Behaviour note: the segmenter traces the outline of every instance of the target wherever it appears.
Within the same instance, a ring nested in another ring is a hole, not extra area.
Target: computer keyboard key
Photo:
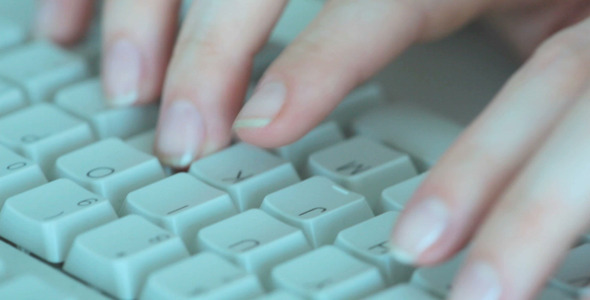
[[[318,299],[358,299],[371,294],[385,287],[379,271],[375,267],[360,261],[332,246],[325,246],[279,265],[272,272],[272,276],[275,287],[290,291],[305,298]]]
[[[314,175],[325,176],[348,189],[364,195],[375,213],[380,213],[382,209],[380,204],[381,192],[387,187],[415,176],[416,171],[410,159],[407,155],[386,147],[364,137],[355,137],[315,153],[309,157],[308,168]]]
[[[388,284],[395,284],[408,281],[414,268],[403,264],[396,261],[390,253],[389,242],[392,228],[399,214],[398,212],[387,212],[341,231],[338,235],[334,244],[362,261],[369,263],[379,268],[384,278]]]
[[[202,229],[198,234],[198,248],[203,251],[212,251],[243,267],[247,271],[257,274],[266,288],[271,289],[270,272],[273,266],[311,250],[311,248],[301,230],[283,223],[275,219],[259,209],[252,209]]]
[[[304,298],[300,297],[288,292],[280,290],[275,290],[272,292],[256,298],[253,299],[257,300],[304,300]]]
[[[69,84],[87,77],[89,73],[85,60],[80,57],[46,41],[34,41],[11,49],[5,52],[0,55],[0,77],[20,87],[25,93],[28,99],[32,103],[36,103],[44,101],[51,101],[54,94],[57,90]]]
[[[29,274],[10,278],[5,281],[0,281],[0,299],[28,299],[32,300],[37,299],[76,299],[59,290],[33,275],[27,275]]]
[[[15,296],[22,295],[32,295],[33,297],[24,299],[61,299],[84,300],[105,300],[110,299],[93,289],[88,287],[51,266],[47,265],[2,241],[0,241],[0,299],[23,299]],[[42,297],[37,297],[37,292],[44,292]],[[63,295],[66,297],[51,297],[54,295]],[[20,294],[24,292],[28,294]]]
[[[83,232],[116,219],[117,217],[109,201],[84,189],[71,181],[64,179],[59,179],[9,198],[0,211],[0,236],[52,263],[62,263],[75,237]]]
[[[408,284],[403,284],[399,285],[396,285],[378,293],[366,298],[366,300],[416,300],[440,300],[440,298],[435,297],[420,289],[412,285]]]
[[[152,273],[147,280],[139,299],[144,300],[177,299],[209,299],[213,300],[222,299],[251,299],[264,293],[256,277],[237,267],[216,254],[205,252],[177,262]]]
[[[7,82],[1,79],[0,80],[0,116],[10,113],[26,106],[27,103],[21,90],[11,85]]]
[[[370,82],[355,89],[347,96],[338,105],[327,118],[327,120],[333,120],[338,123],[347,135],[351,135],[351,125],[355,117],[372,108],[386,103],[384,97],[384,92],[382,86],[376,82]]]
[[[26,33],[23,28],[19,26],[15,23],[10,20],[0,17],[0,50],[4,50],[24,42],[27,37]]]
[[[154,128],[150,130],[146,131],[133,136],[125,140],[127,144],[147,154],[154,155],[155,130]]]
[[[466,255],[464,250],[451,259],[439,265],[432,267],[419,268],[412,274],[411,283],[432,294],[438,297],[445,298],[448,294],[452,286],[452,283],[454,278],[462,264]]]
[[[0,118],[0,143],[5,145],[17,152],[37,162],[41,167],[46,175],[51,179],[56,177],[53,170],[55,161],[59,156],[89,144],[94,141],[94,137],[90,128],[85,122],[72,116],[49,104],[38,104],[21,110]]]
[[[424,172],[433,166],[452,144],[459,135],[463,128],[450,120],[422,108],[401,102],[373,108],[352,121],[355,134],[366,136],[382,142],[387,145],[410,154],[414,160],[420,172]]]
[[[120,299],[133,299],[137,297],[147,277],[150,273],[167,265],[190,256],[180,238],[138,216],[127,216],[81,234],[76,238],[63,266],[63,270],[88,283]]]
[[[59,177],[68,178],[88,189],[109,199],[117,212],[128,193],[139,188],[164,178],[165,174],[158,160],[154,157],[135,149],[116,138],[109,138],[95,143],[62,156],[56,161],[56,169]]]
[[[332,243],[341,230],[373,217],[373,213],[363,196],[347,190],[327,179],[322,177],[314,177],[293,185],[268,195],[264,200],[261,208],[271,215],[288,224],[299,228],[303,231],[314,248]]]
[[[590,244],[585,244],[571,250],[553,276],[552,284],[557,288],[570,293],[577,293],[582,288],[590,286]]]
[[[385,211],[402,211],[417,189],[428,175],[428,173],[424,173],[414,177],[406,180],[396,184],[383,190],[381,200],[381,204]]]
[[[335,144],[344,140],[344,136],[338,126],[333,120],[319,125],[299,140],[291,144],[275,149],[275,152],[280,156],[290,161],[303,177],[309,177],[310,175],[307,169],[307,160],[309,156],[315,152]]]
[[[112,137],[127,138],[147,130],[154,128],[157,120],[158,108],[156,104],[118,108],[107,108],[106,101],[102,89],[101,83],[99,79],[92,79],[71,85],[59,91],[55,97],[55,103],[62,108],[72,114],[88,122],[92,127],[97,136],[101,139]]]
[[[195,244],[197,232],[204,227],[227,218],[238,213],[228,194],[205,184],[192,176],[185,173],[179,173],[129,193],[121,210],[122,214],[137,214],[182,238],[186,245],[192,253],[196,252]]]
[[[296,171],[290,163],[261,149],[245,143],[239,143],[219,152],[196,161],[191,166],[189,172],[205,182],[229,193],[239,211],[243,211],[253,208],[258,208],[264,197],[270,193],[300,181]]]
[[[0,208],[6,199],[14,195],[43,184],[48,181],[38,165],[32,161],[23,157],[0,145]]]

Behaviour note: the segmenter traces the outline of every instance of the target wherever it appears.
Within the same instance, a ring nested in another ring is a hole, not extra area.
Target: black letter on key
[[[318,215],[323,213],[328,210],[327,209],[323,207],[317,207],[301,213],[300,212],[299,216],[303,216],[315,211],[319,211]]]
[[[389,247],[387,246],[388,242],[385,241],[372,246],[368,248],[368,251],[372,252],[376,254],[385,254],[389,252]]]
[[[239,170],[236,176],[222,179],[222,181],[237,183],[244,180],[249,178],[253,176],[255,174],[251,174],[242,176],[243,173],[242,170]]]
[[[105,177],[110,175],[114,173],[115,171],[115,169],[108,167],[97,167],[87,172],[86,176],[90,178],[92,178],[96,179]]]
[[[245,252],[256,247],[260,245],[260,242],[256,240],[252,239],[248,239],[240,241],[228,246],[229,249],[235,250],[239,252]]]
[[[24,167],[28,164],[25,162],[16,162],[7,166],[6,169],[10,171],[19,169]]]
[[[337,168],[336,171],[345,173],[350,170],[349,175],[355,175],[359,173],[363,172],[371,168],[371,166],[365,165],[361,163],[358,163],[354,160]]]

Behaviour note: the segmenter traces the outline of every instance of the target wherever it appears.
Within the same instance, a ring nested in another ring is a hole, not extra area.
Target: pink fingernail
[[[55,19],[59,14],[60,9],[57,1],[53,0],[48,0],[44,1],[41,1],[38,10],[36,19],[35,34],[39,37],[48,38]]]
[[[139,93],[139,85],[142,68],[141,67],[141,57],[138,48],[130,41],[126,39],[120,39],[113,43],[110,48],[106,50],[103,74],[108,104],[115,107],[122,107],[131,105],[137,100]]]
[[[396,224],[396,228],[392,240],[392,254],[398,261],[408,264],[414,264],[419,256],[439,240],[447,226],[449,218],[449,212],[445,203],[438,198],[432,197],[424,200],[411,209],[403,219],[401,223]]]
[[[453,286],[450,298],[454,300],[470,300],[474,299],[489,300],[499,300],[502,293],[502,288],[495,269],[488,263],[481,261],[476,261],[469,264],[463,272],[461,272],[456,282]]]
[[[156,143],[156,151],[162,162],[166,165],[176,168],[182,168],[186,167],[196,158],[204,136],[204,127],[203,120],[200,113],[192,102],[188,100],[176,100],[163,112],[160,121],[160,126]]]
[[[270,123],[277,115],[281,109],[285,101],[286,95],[286,87],[284,83],[280,81],[271,80],[262,84],[254,93],[250,99],[245,105],[239,114],[234,124],[233,128],[257,128],[264,127]]]

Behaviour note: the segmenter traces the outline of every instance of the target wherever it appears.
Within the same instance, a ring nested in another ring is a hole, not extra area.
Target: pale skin
[[[263,147],[277,147],[294,141],[318,124],[350,90],[370,77],[412,44],[444,37],[475,18],[482,17],[503,35],[526,61],[485,110],[466,130],[432,170],[399,219],[392,236],[393,253],[400,259],[421,266],[432,265],[446,260],[471,240],[467,259],[454,282],[450,299],[532,299],[540,290],[569,248],[590,226],[590,86],[590,2],[581,0],[331,0],[311,25],[273,63],[265,73],[249,105],[241,107],[248,81],[253,56],[265,43],[287,0],[195,0],[177,38],[175,33],[179,0],[106,0],[104,10],[103,82],[106,95],[114,107],[154,102],[161,94],[162,104],[155,149],[162,162],[177,168],[185,168],[193,160],[221,149],[229,143],[233,129],[242,140]],[[37,33],[63,44],[72,44],[82,36],[92,10],[91,1],[73,0],[42,0]]]

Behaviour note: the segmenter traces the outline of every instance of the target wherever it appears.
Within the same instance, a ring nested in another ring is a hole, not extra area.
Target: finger
[[[254,94],[241,111],[234,125],[240,138],[248,142],[266,147],[277,147],[292,142],[303,135],[323,120],[326,116],[350,90],[370,77],[388,62],[416,41],[431,39],[445,34],[463,24],[486,7],[489,1],[466,1],[462,0],[442,1],[431,1],[427,0],[413,1],[369,0],[363,1],[338,0],[328,2],[317,18],[280,56],[265,73]],[[453,8],[460,5],[464,9],[458,10]]]
[[[587,36],[590,30],[590,21],[562,32],[544,44],[531,59],[509,82],[492,103],[463,134],[432,170],[423,184],[414,195],[394,228],[392,242],[395,255],[401,260],[422,265],[435,264],[449,257],[462,247],[471,236],[490,206],[530,157],[543,142],[551,130],[568,110],[588,83],[590,55],[587,50],[590,46]]]
[[[103,84],[108,103],[112,106],[126,106],[136,103],[146,103],[155,100],[160,95],[168,62],[170,58],[176,33],[177,18],[180,0],[107,0],[105,4],[104,23],[104,36],[102,70]]]
[[[590,139],[588,139],[588,129],[590,125],[590,93],[587,93],[572,109],[535,156],[507,192],[484,224],[474,243],[465,265],[460,272],[450,298],[455,300],[480,298],[491,299],[532,299],[535,293],[541,289],[563,256],[590,224],[588,217],[590,210]]]
[[[190,10],[177,43],[168,73],[157,134],[155,149],[163,163],[179,168],[185,167],[198,156],[206,154],[221,148],[229,143],[231,136],[231,125],[243,100],[247,85],[254,55],[263,45],[286,3],[286,0],[228,0],[224,1],[210,0],[196,0]]]
[[[36,22],[35,35],[53,40],[54,42],[66,45],[72,44],[79,40],[85,33],[91,21],[94,1],[90,0],[41,0],[39,4],[39,8]]]

